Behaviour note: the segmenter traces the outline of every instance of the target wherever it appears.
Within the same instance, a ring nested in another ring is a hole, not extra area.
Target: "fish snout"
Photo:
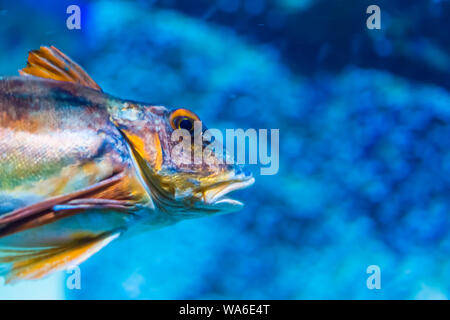
[[[237,165],[230,168],[228,175],[227,180],[210,186],[204,193],[204,203],[214,207],[223,213],[237,211],[243,207],[243,203],[235,199],[233,199],[228,196],[231,192],[249,187],[253,184],[255,180],[250,170],[243,166]]]

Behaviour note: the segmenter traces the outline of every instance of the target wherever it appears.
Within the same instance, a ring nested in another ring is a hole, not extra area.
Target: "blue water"
[[[367,30],[366,25],[368,2],[305,0],[162,1],[132,2],[80,1],[82,30],[68,30],[65,26],[69,1],[28,1],[0,2],[0,75],[11,75],[24,65],[28,51],[43,44],[56,46],[77,60],[104,90],[117,96],[194,110],[210,128],[280,128],[280,171],[274,176],[259,176],[259,166],[250,167],[257,179],[254,186],[235,195],[246,203],[245,210],[228,215],[182,222],[175,226],[114,242],[81,266],[82,290],[65,290],[67,299],[209,299],[438,299],[450,297],[450,201],[448,195],[450,191],[450,45],[446,18],[450,13],[450,1],[378,1],[382,19],[381,30]],[[366,268],[371,265],[379,266],[381,273],[381,289],[368,290]]]

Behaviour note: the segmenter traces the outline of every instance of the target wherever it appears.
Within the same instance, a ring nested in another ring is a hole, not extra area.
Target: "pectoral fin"
[[[87,188],[74,192],[51,198],[35,204],[18,209],[0,216],[0,238],[14,233],[48,224],[60,219],[91,210],[100,210],[104,209],[112,210],[119,212],[131,213],[136,203],[130,195],[129,182],[126,174],[122,173],[114,175],[110,178],[97,183]]]
[[[30,52],[28,57],[27,66],[19,71],[20,75],[29,75],[56,80],[76,83],[101,91],[101,89],[95,81],[76,63],[70,58],[55,47],[54,46],[48,47],[42,46],[39,50],[35,50]]]
[[[0,250],[0,263],[2,272],[5,276],[5,283],[11,283],[26,279],[39,279],[51,273],[65,269],[71,266],[78,265],[93,255],[119,236],[119,232],[114,233],[108,232],[97,236],[79,238],[62,246],[42,249],[20,250]]]

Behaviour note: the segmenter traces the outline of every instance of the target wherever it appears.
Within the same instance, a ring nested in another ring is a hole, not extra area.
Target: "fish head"
[[[136,164],[140,171],[155,206],[160,210],[181,219],[232,212],[241,209],[244,203],[227,196],[230,192],[248,187],[254,183],[254,178],[248,169],[231,161],[229,154],[222,144],[211,135],[197,115],[191,111],[181,108],[170,110],[161,106],[137,105],[131,108],[124,108],[122,116],[119,112],[119,126],[131,148]]]

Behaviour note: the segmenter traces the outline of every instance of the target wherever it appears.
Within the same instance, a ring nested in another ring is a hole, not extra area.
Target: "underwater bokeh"
[[[450,174],[450,54],[450,44],[444,19],[450,15],[450,1],[378,1],[382,14],[382,30],[368,30],[365,24],[368,1],[338,3],[322,0],[135,1],[77,1],[82,13],[82,30],[68,30],[65,25],[67,1],[24,1],[0,2],[0,75],[14,75],[25,63],[28,51],[42,45],[54,45],[79,62],[105,91],[119,97],[175,107],[187,107],[198,113],[209,128],[280,129],[280,171],[275,175],[260,176],[260,166],[249,166],[256,178],[255,186],[235,193],[246,205],[242,211],[222,216],[186,221],[170,227],[114,242],[81,265],[82,290],[64,290],[66,299],[446,299],[450,297]],[[368,290],[366,268],[377,264],[381,271],[381,290]]]

